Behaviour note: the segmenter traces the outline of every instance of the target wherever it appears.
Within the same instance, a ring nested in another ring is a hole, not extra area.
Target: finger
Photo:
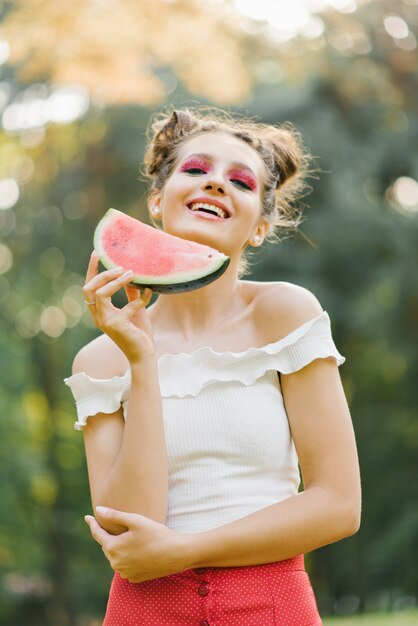
[[[125,271],[123,268],[119,267],[117,268],[113,268],[109,270],[104,271],[100,273],[96,273],[88,282],[86,282],[83,288],[83,292],[85,290],[94,292],[99,288],[120,277]]]
[[[101,286],[96,290],[96,300],[99,298],[109,298],[125,285],[129,283],[133,275],[132,270],[127,270],[122,274],[111,279]]]
[[[94,303],[96,306],[103,305],[105,299],[111,304],[111,296],[115,294],[119,289],[131,279],[132,273],[131,271],[125,272],[125,274],[119,275],[124,271],[119,269],[110,270],[99,275],[88,284],[83,287],[83,292],[87,303]]]
[[[153,292],[149,287],[141,286],[135,287],[128,284],[125,288],[126,295],[129,302],[141,298],[145,301],[145,306],[147,306],[152,296]]]
[[[124,287],[128,302],[130,302],[139,299],[141,295],[139,290],[133,287],[128,284]]]
[[[146,308],[152,296],[152,290],[147,289],[145,293],[130,302],[121,309],[121,318],[128,320],[133,324],[147,333],[151,338],[153,335],[153,330],[149,316],[148,316]]]
[[[143,291],[142,292],[142,288],[140,291],[141,293],[141,298],[143,299],[145,307],[146,306],[147,306],[152,298],[153,292],[151,288],[145,287]]]
[[[145,309],[147,307],[152,297],[153,291],[149,288],[142,287],[140,288],[133,287],[129,284],[125,286],[125,290],[127,297],[129,303],[142,302]]]
[[[120,276],[123,272],[123,268],[115,268],[106,271],[99,274],[98,270],[99,256],[96,251],[93,251],[90,260],[86,276],[86,280],[82,290],[87,303],[92,302],[94,303],[96,299],[95,292],[98,288],[116,277]]]
[[[143,516],[139,514],[130,513],[113,509],[106,507],[97,506],[95,509],[96,515],[99,519],[101,519],[119,524],[128,528],[128,529],[138,524],[138,523]]]
[[[90,257],[87,271],[86,275],[86,279],[85,283],[89,282],[93,278],[98,274],[98,270],[99,256],[95,250],[93,250]]]
[[[93,516],[87,515],[84,518],[90,529],[92,536],[96,542],[103,546],[111,535],[104,530]]]
[[[140,326],[146,321],[143,317],[143,313],[145,310],[145,305],[144,301],[140,298],[132,301],[127,304],[120,310],[120,314],[119,318],[120,320],[124,319],[129,320],[135,324],[139,322]]]

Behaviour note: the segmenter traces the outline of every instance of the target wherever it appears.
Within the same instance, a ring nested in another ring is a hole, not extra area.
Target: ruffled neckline
[[[304,323],[286,335],[279,339],[259,347],[251,346],[244,350],[239,352],[231,351],[216,351],[210,346],[204,346],[191,351],[175,353],[163,353],[157,358],[158,362],[163,361],[166,359],[185,357],[192,357],[192,358],[201,354],[207,354],[216,357],[230,356],[235,357],[241,357],[252,351],[269,351],[270,348],[274,348],[283,342],[291,339],[295,335],[299,336],[299,334],[312,325],[318,320],[323,317],[326,317],[329,322],[329,317],[326,311],[322,311],[319,315]]]
[[[232,382],[247,385],[251,385],[269,370],[275,370],[286,374],[297,370],[316,358],[334,356],[339,366],[346,360],[338,351],[332,339],[330,320],[327,312],[323,311],[320,315],[306,322],[278,340],[259,347],[252,347],[240,352],[227,351],[219,352],[207,345],[190,352],[166,353],[158,357],[158,370],[162,397],[174,397],[196,396],[205,388],[213,383]],[[77,387],[87,387],[91,384],[99,389],[105,387],[126,390],[130,384],[131,372],[128,368],[122,376],[114,376],[109,379],[93,379],[84,372],[80,372],[64,381],[71,386],[74,382]]]

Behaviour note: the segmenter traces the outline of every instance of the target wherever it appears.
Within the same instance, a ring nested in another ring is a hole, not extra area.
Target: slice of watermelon
[[[98,254],[103,265],[108,269],[119,267],[134,270],[134,275],[130,284],[137,287],[146,286],[159,293],[179,293],[193,290],[211,283],[223,274],[229,265],[230,258],[212,247],[177,237],[143,223],[111,207],[100,221],[94,233],[94,247]]]

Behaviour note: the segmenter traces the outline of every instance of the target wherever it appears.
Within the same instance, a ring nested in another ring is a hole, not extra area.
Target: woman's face
[[[266,173],[264,163],[256,151],[246,143],[226,133],[218,132],[210,132],[199,135],[184,142],[179,148],[178,157],[173,172],[154,201],[159,206],[164,231],[177,236],[211,246],[230,256],[240,256],[249,242],[260,245],[252,238],[258,233],[263,240],[268,228],[268,221],[260,219],[262,204],[263,187]]]

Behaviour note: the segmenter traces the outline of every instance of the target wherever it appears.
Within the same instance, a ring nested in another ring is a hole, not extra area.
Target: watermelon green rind
[[[144,248],[148,247],[151,258],[153,250],[151,246],[154,230],[157,239],[154,245],[163,245],[167,252],[164,259],[170,263],[170,258],[177,266],[182,265],[187,269],[167,272],[157,275],[151,272],[144,274],[136,272],[133,276],[131,284],[137,287],[146,286],[159,293],[179,293],[198,288],[211,283],[224,273],[228,266],[230,261],[229,257],[211,247],[175,237],[146,225],[115,209],[109,209],[100,221],[94,233],[94,247],[99,255],[102,264],[108,269],[112,269],[123,263],[117,263],[111,259],[103,246],[104,232],[109,230],[109,226],[117,225],[118,218],[122,218],[122,224],[127,221],[133,227],[138,226],[138,222],[148,234],[144,241]],[[161,268],[160,262],[165,260],[157,257],[153,267],[159,272]],[[130,253],[134,266],[136,248],[132,249],[132,243]],[[128,255],[123,247],[121,257]],[[128,234],[127,248],[129,246],[130,239]],[[114,256],[121,253],[120,247]],[[174,248],[170,255],[170,246]],[[125,269],[136,269],[132,266]]]
[[[165,294],[169,293],[174,294],[190,291],[207,285],[213,282],[225,272],[230,262],[230,258],[228,256],[223,264],[215,271],[208,275],[192,280],[186,281],[182,283],[177,283],[165,284],[161,283],[157,284],[143,283],[130,283],[130,286],[138,288],[144,287],[148,287],[157,293]]]

